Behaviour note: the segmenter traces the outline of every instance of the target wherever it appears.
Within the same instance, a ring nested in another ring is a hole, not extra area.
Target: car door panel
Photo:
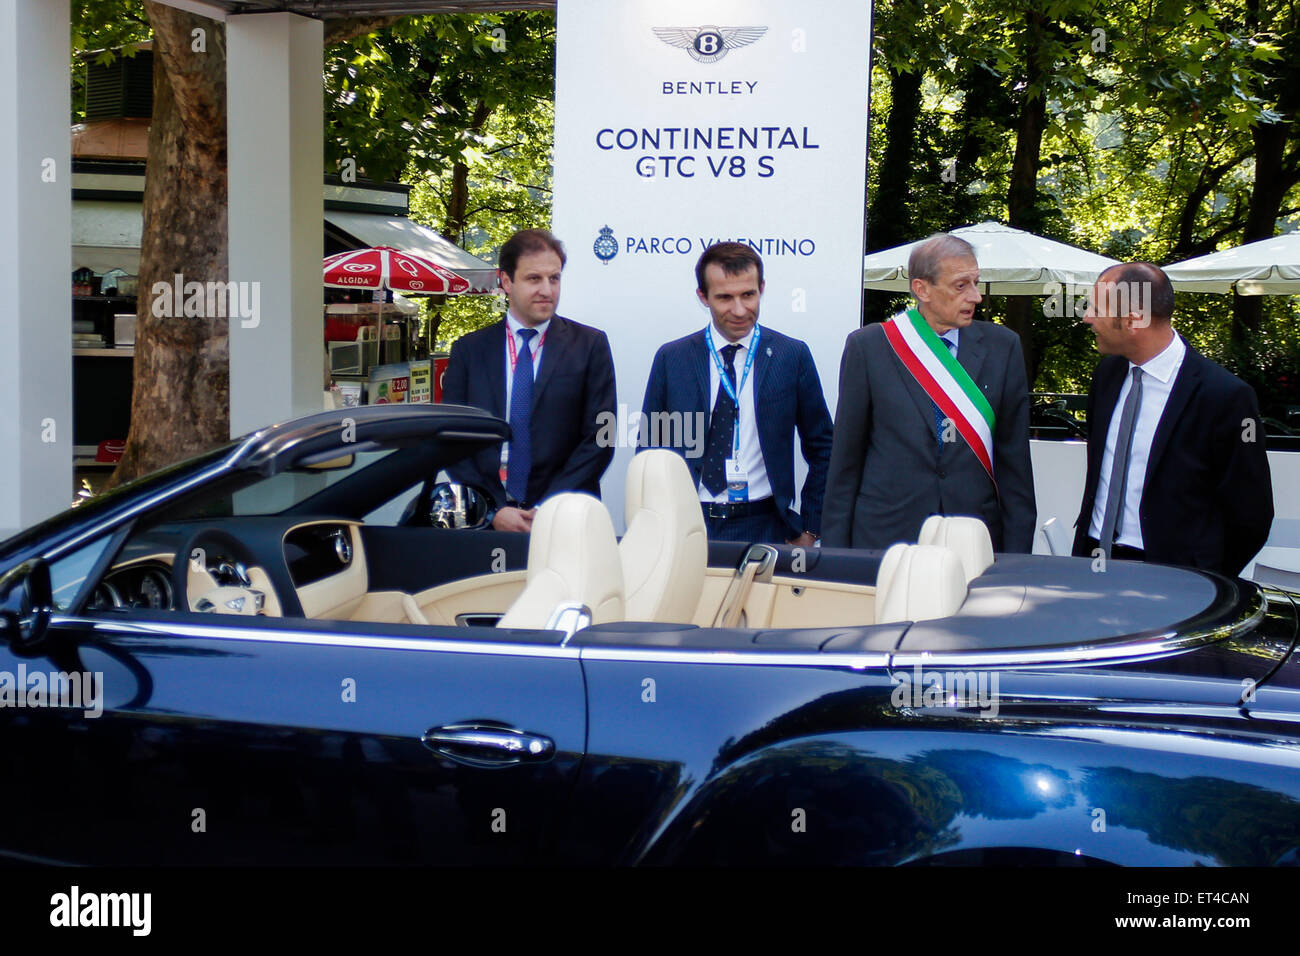
[[[20,768],[0,799],[6,811],[0,826],[0,851],[16,858],[32,855],[73,863],[118,864],[284,863],[529,863],[549,858],[551,834],[574,782],[584,749],[585,719],[582,678],[576,652],[538,642],[529,645],[486,642],[480,629],[423,629],[429,638],[412,637],[413,628],[298,621],[213,622],[209,615],[173,615],[174,620],[111,619],[56,619],[50,641],[75,644],[84,667],[105,674],[104,712],[97,718],[66,709],[0,713],[0,744]],[[555,754],[545,761],[492,768],[466,765],[433,752],[420,741],[428,730],[468,722],[528,731],[553,742]],[[19,662],[0,647],[0,669],[13,671]],[[480,640],[439,640],[473,631]],[[24,665],[51,667],[49,660],[32,658]]]

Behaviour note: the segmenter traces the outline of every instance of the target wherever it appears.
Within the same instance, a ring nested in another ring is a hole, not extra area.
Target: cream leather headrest
[[[627,472],[625,502],[627,530],[619,546],[626,596],[626,620],[674,623],[691,623],[704,588],[707,564],[707,534],[698,495],[684,458],[668,449],[649,449],[635,455]]]
[[[565,493],[549,498],[539,507],[531,530],[525,588],[498,623],[499,628],[544,628],[559,605],[570,602],[584,603],[592,611],[592,624],[624,620],[624,595],[622,571],[615,534],[607,510],[599,500],[587,494]]]
[[[956,553],[944,547],[898,543],[888,548],[882,560],[876,583],[875,608],[876,624],[929,620],[952,616],[960,607],[968,594],[962,564]]]
[[[970,516],[955,516],[931,515],[924,523],[918,537],[918,544],[943,546],[956,552],[961,561],[967,583],[985,572],[995,561],[991,538],[987,527],[980,519]]]

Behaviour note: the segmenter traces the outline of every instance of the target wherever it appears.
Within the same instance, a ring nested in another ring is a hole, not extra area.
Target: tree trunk
[[[1294,127],[1291,122],[1269,124],[1257,123],[1252,132],[1255,148],[1255,173],[1242,240],[1242,244],[1273,237],[1277,220],[1287,193],[1300,178],[1300,162],[1287,162],[1286,150]],[[1234,294],[1231,339],[1234,346],[1244,346],[1248,335],[1258,330],[1262,319],[1262,297]]]
[[[1006,85],[982,64],[974,63],[967,68],[961,82],[963,104],[960,113],[955,160],[955,178],[941,184],[944,205],[949,211],[948,229],[973,223],[982,218],[983,194],[969,192],[969,184],[978,178],[978,161],[983,157],[998,155],[1002,150],[1002,130],[1009,130],[1016,117],[1015,102],[1008,94]]]
[[[229,440],[229,363],[227,319],[153,315],[154,300],[173,296],[174,276],[182,273],[184,282],[226,281],[228,274],[228,214],[225,29],[221,23],[150,0],[144,4],[154,34],[153,117],[150,128],[144,197],[131,423],[123,458],[105,486],[111,487],[212,448]],[[387,16],[329,21],[326,46],[390,25],[401,17]],[[196,31],[202,31],[203,51],[196,50]]]
[[[453,166],[452,173],[451,192],[447,204],[447,212],[442,236],[454,244],[460,245],[466,229],[469,197],[468,176],[469,171],[466,163],[459,159]],[[493,112],[493,108],[480,98],[475,104],[468,129],[464,132],[468,138],[480,136]]]
[[[154,110],[149,136],[143,216],[131,424],[124,455],[108,484],[115,485],[204,451],[229,439],[228,319],[154,315],[173,297],[174,275],[183,274],[183,282],[226,281],[228,274],[225,48],[224,25],[150,0],[145,5],[154,34]],[[206,52],[193,51],[193,30],[204,30]]]
[[[1041,219],[1037,207],[1037,176],[1042,141],[1047,121],[1046,101],[1042,92],[1046,76],[1037,52],[1042,46],[1045,18],[1041,12],[1029,11],[1026,15],[1025,65],[1027,86],[1041,91],[1031,96],[1027,89],[1018,117],[1016,144],[1008,192],[1008,225],[1035,233],[1041,229]],[[1032,390],[1038,368],[1039,356],[1033,339],[1033,323],[1037,299],[1031,296],[1012,296],[1007,298],[1007,323],[1021,338],[1028,381]]]
[[[870,201],[867,222],[867,251],[874,251],[898,245],[912,238],[909,210],[910,199],[909,180],[913,166],[917,119],[920,113],[923,72],[895,72],[892,68],[889,72],[892,104],[885,128],[885,148],[881,163],[877,188]],[[895,294],[868,289],[865,294],[864,324],[886,320],[888,300]]]
[[[1295,14],[1290,14],[1292,30],[1273,24],[1283,35],[1283,57],[1261,70],[1269,76],[1265,84],[1265,99],[1274,99],[1274,108],[1286,119],[1273,123],[1256,122],[1252,130],[1255,164],[1254,177],[1242,239],[1244,243],[1273,237],[1286,194],[1300,181],[1300,150],[1287,151],[1297,130],[1295,117],[1300,108],[1300,72],[1297,68],[1296,54],[1300,51],[1294,32]],[[1262,297],[1234,295],[1231,340],[1233,347],[1244,347],[1249,334],[1259,329],[1262,318]],[[1270,16],[1261,15],[1261,0],[1246,0],[1244,21],[1247,31],[1253,34],[1269,26]]]
[[[1215,191],[1225,175],[1249,157],[1239,156],[1220,164],[1203,166],[1196,185],[1186,197],[1179,213],[1175,243],[1168,255],[1168,261],[1175,262],[1214,251],[1214,240],[1197,234],[1197,224],[1204,202],[1211,193]]]

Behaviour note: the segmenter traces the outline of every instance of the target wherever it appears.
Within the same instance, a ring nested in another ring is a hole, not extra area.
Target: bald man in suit
[[[1200,354],[1171,327],[1174,293],[1167,275],[1156,265],[1138,262],[1114,266],[1099,276],[1085,321],[1092,329],[1103,358],[1095,370],[1088,400],[1088,470],[1073,549],[1075,554],[1180,564],[1236,576],[1266,542],[1274,515],[1271,479],[1256,395],[1247,384]]]

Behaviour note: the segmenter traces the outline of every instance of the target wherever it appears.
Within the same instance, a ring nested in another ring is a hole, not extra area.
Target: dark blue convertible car
[[[440,470],[509,434],[506,424],[473,408],[384,405],[330,412],[273,427],[99,497],[0,544],[0,746],[8,769],[0,793],[0,859],[98,864],[539,864],[1295,864],[1300,846],[1300,666],[1295,657],[1298,596],[1203,572],[1155,565],[994,554],[974,519],[931,518],[918,541],[878,552],[708,543],[685,465],[667,451],[638,454],[628,472],[627,532],[617,541],[606,508],[590,496],[559,495],[542,506],[530,537],[475,529],[469,490],[438,481]]]

